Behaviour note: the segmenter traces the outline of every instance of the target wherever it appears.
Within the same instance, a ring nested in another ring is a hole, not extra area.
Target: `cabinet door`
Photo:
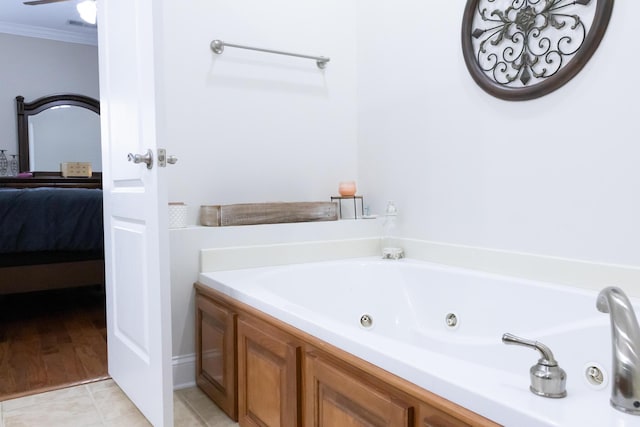
[[[235,363],[236,358],[235,335],[235,314],[227,308],[214,302],[205,296],[196,295],[196,381],[198,385],[230,418],[237,420],[236,388],[237,382]]]
[[[305,396],[307,400],[305,404],[305,427],[404,427],[409,427],[413,425],[413,408],[409,405],[396,398],[389,392],[377,389],[367,383],[366,378],[353,375],[313,354],[307,354],[305,361]]]
[[[242,426],[281,427],[295,427],[300,425],[299,394],[299,368],[301,350],[289,336],[263,323],[258,323],[250,319],[238,318],[238,393],[239,421]]]

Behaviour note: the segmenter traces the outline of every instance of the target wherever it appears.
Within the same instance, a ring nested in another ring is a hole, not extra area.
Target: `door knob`
[[[128,161],[135,163],[144,163],[147,165],[147,169],[152,169],[153,165],[153,154],[152,152],[149,148],[145,154],[137,154],[129,153],[128,156]]]
[[[167,162],[170,164],[176,164],[178,160],[178,158],[177,157],[173,155],[169,155],[167,158]]]

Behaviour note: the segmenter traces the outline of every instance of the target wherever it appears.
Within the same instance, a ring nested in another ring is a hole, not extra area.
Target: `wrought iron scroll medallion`
[[[593,55],[604,35],[612,12],[614,0],[467,0],[462,25],[462,49],[466,65],[475,82],[488,93],[501,99],[517,101],[538,98],[558,89],[576,75]]]

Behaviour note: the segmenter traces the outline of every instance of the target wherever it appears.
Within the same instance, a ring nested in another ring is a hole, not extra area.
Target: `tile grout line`
[[[104,413],[100,409],[98,402],[99,400],[92,391],[99,391],[103,389],[97,390],[89,384],[85,384],[74,387],[79,390],[75,393],[75,398],[81,398],[88,397],[90,402],[90,406],[93,410],[92,422],[104,427],[110,425],[108,422],[108,414]],[[207,418],[200,409],[204,409],[196,404],[197,400],[190,400],[188,395],[173,391],[174,399],[181,404],[188,413],[187,417],[197,422],[200,427],[213,427],[213,425],[218,425],[217,421],[212,419],[213,424],[209,422]],[[6,402],[0,402],[0,427],[6,427]],[[226,426],[237,426],[237,424],[222,423]],[[20,417],[16,421],[20,422]],[[22,409],[30,407],[26,406]],[[67,396],[66,400],[70,399]]]
[[[102,412],[98,406],[91,390],[88,384],[83,385],[83,386],[89,395],[89,396],[94,407],[100,418],[102,425],[107,426],[106,421],[102,413]],[[5,426],[0,426],[0,427],[4,427]]]
[[[181,394],[174,391],[174,395],[185,404],[190,411],[194,414],[204,427],[209,427],[209,424],[200,413],[194,405],[192,405],[186,397],[181,396]],[[174,414],[174,419],[175,417],[175,413]],[[175,407],[174,410],[175,411]]]

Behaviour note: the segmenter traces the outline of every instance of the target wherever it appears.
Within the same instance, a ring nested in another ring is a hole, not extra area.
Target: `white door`
[[[169,268],[168,264],[167,187],[164,181],[165,169],[157,167],[157,129],[155,91],[154,16],[159,3],[152,0],[100,0],[98,4],[99,48],[105,230],[105,251],[109,374],[155,427],[173,426]],[[128,162],[128,153],[143,154],[151,149],[154,159],[150,164]]]

